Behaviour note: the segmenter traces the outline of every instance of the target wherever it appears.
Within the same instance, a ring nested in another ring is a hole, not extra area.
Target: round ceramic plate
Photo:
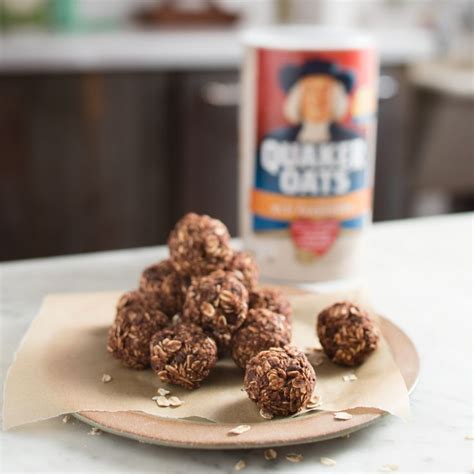
[[[206,449],[234,449],[257,448],[308,443],[344,436],[369,425],[385,414],[381,410],[361,408],[349,410],[353,417],[342,425],[333,419],[332,412],[317,412],[298,418],[291,418],[251,424],[252,429],[243,436],[229,436],[228,431],[236,425],[163,418],[137,412],[106,412],[86,411],[75,415],[80,420],[104,431],[149,443],[174,447]],[[409,391],[413,390],[419,373],[419,358],[413,343],[403,331],[387,319],[381,318],[379,324]]]

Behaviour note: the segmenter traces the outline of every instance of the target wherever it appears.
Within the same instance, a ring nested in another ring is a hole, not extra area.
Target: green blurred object
[[[28,28],[49,29],[64,32],[77,32],[75,31],[88,32],[114,30],[120,26],[116,20],[107,18],[93,19],[85,19],[81,17],[79,0],[0,0],[0,30],[4,30],[20,28]]]
[[[40,27],[44,28],[48,22],[48,9],[47,0],[0,0],[0,24],[2,29],[9,29],[19,27]]]
[[[49,0],[48,4],[49,22],[52,29],[64,32],[71,32],[76,31],[87,32],[104,31],[117,28],[116,21],[107,19],[91,19],[83,18],[80,13],[79,0]]]
[[[79,26],[80,23],[78,13],[77,0],[49,0],[49,21],[51,26],[55,29],[63,31],[67,31],[76,30]]]

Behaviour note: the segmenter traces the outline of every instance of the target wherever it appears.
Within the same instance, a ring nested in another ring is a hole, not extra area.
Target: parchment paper
[[[221,361],[199,390],[191,391],[161,383],[151,370],[136,371],[125,368],[106,351],[107,330],[115,315],[115,305],[120,293],[101,293],[65,294],[47,295],[39,314],[32,323],[18,351],[8,374],[5,389],[3,420],[4,429],[57,416],[86,410],[99,411],[141,411],[149,414],[173,418],[203,418],[215,422],[236,423],[268,421],[261,417],[255,404],[249,400],[242,390],[243,373],[230,359]],[[316,393],[322,397],[323,404],[319,409],[332,411],[358,407],[374,407],[406,419],[409,415],[408,391],[386,343],[382,339],[379,349],[362,366],[354,370],[339,367],[326,360],[322,365],[316,367],[317,383]],[[322,308],[340,299],[349,299],[368,307],[369,303],[365,294],[361,290],[336,294],[294,296],[290,297],[294,310],[293,341],[301,350],[319,345],[315,333],[315,317]],[[176,408],[159,408],[152,399],[161,385],[183,400],[184,404]],[[359,378],[352,382],[344,382],[341,377],[352,372]],[[110,374],[113,379],[110,383],[102,383],[102,374]]]

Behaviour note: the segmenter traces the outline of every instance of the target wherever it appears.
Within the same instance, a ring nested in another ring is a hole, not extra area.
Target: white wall
[[[298,23],[319,23],[343,26],[365,26],[373,28],[407,28],[419,26],[436,29],[446,24],[459,23],[459,16],[465,16],[470,4],[472,9],[472,0],[286,0],[290,3],[291,16],[290,21]]]

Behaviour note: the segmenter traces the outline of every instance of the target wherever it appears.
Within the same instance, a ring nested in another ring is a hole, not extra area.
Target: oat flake
[[[169,400],[164,396],[159,396],[156,398],[156,402],[158,406],[163,407],[169,407],[171,404]]]
[[[334,419],[337,420],[344,421],[352,419],[352,415],[350,413],[344,412],[337,412],[333,414]]]
[[[345,382],[351,382],[357,380],[358,378],[355,374],[351,373],[352,374],[347,374],[342,377],[342,380]]]
[[[251,429],[251,426],[247,425],[239,425],[232,429],[228,432],[230,434],[239,435]]]
[[[286,460],[293,463],[298,463],[302,461],[303,459],[303,455],[294,453],[290,453],[285,456]]]
[[[334,466],[337,464],[336,461],[330,458],[326,457],[321,457],[320,459],[320,463],[326,466]]]
[[[175,314],[172,318],[171,323],[172,326],[176,326],[178,324],[180,320],[180,316],[179,314]]]
[[[182,400],[175,396],[172,396],[171,398],[170,396],[168,400],[171,406],[176,407],[180,406],[184,403]]]
[[[379,470],[379,471],[384,472],[393,472],[398,471],[399,467],[398,465],[394,464],[384,464]]]
[[[166,395],[170,394],[170,391],[163,388],[158,388],[157,393],[162,396],[166,396]]]
[[[271,448],[264,451],[264,456],[267,461],[273,460],[277,458],[278,455],[275,449],[274,449]]]
[[[240,460],[235,464],[234,469],[236,471],[240,471],[246,468],[246,462],[244,460]]]

